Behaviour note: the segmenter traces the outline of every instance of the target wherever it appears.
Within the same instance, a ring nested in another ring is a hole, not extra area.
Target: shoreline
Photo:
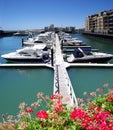
[[[113,34],[106,34],[96,33],[88,32],[84,32],[81,34],[86,35],[98,37],[109,39],[112,39],[113,41]]]

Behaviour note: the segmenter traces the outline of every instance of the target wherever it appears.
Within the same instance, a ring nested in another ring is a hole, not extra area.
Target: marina
[[[60,42],[57,34],[56,33],[54,37],[53,41],[54,39],[53,50],[54,54],[52,55],[54,55],[52,60],[53,60],[54,66],[53,64],[55,72],[54,73],[54,90],[53,90],[54,92],[52,93],[57,94],[59,93],[62,94],[63,98],[63,102],[65,105],[66,103],[68,107],[70,107],[74,105],[76,105],[76,107],[78,106],[76,97],[72,87],[71,82],[68,75],[66,68],[64,64],[63,56],[61,51]],[[12,54],[11,56],[9,55],[13,53],[8,53],[10,54],[6,54],[2,56],[4,58],[5,56],[5,59],[12,60],[17,58],[18,61],[18,56],[18,55],[14,57],[16,58],[12,58]],[[27,57],[23,58],[25,57],[20,57],[23,59],[20,59],[19,57],[19,60],[22,60],[26,58],[28,58],[28,61],[30,56],[29,57],[27,53]],[[16,52],[21,52],[20,50]],[[26,55],[25,51],[24,52]],[[35,47],[34,45],[33,47]],[[32,66],[31,64],[30,66]],[[28,48],[27,49],[28,51]],[[10,58],[7,58],[8,57]]]
[[[108,76],[108,73],[110,73],[110,71],[107,72],[107,70],[110,70],[110,68],[112,73],[112,70],[113,64],[101,64],[93,63],[95,64],[85,63],[81,63],[83,64],[77,63],[68,63],[64,61],[62,61],[63,59],[63,57],[60,49],[58,49],[61,46],[58,46],[59,44],[57,37],[56,35],[57,42],[54,46],[53,44],[53,52],[56,50],[58,50],[53,55],[53,67],[51,63],[51,62],[44,64],[46,63],[37,63],[39,64],[33,63],[27,63],[29,64],[23,63],[25,64],[19,63],[10,63],[5,60],[6,59],[1,58],[0,61],[1,62],[0,67],[1,73],[5,68],[7,71],[7,72],[11,69],[16,69],[23,70],[30,69],[30,70],[34,69],[38,70],[41,68],[42,73],[43,71],[43,69],[48,71],[48,67],[50,71],[50,73],[52,72],[53,77],[50,83],[51,85],[51,90],[50,94],[55,93],[63,93],[65,98],[67,96],[68,98],[64,99],[64,103],[68,103],[69,104],[67,101],[71,102],[70,104],[72,105],[74,102],[77,106],[77,103],[75,99],[80,95],[81,91],[77,86],[78,86],[75,81],[79,80],[78,78],[82,79],[76,75],[79,75],[76,73],[71,72],[72,70],[74,71],[79,69],[84,70],[90,68],[90,72],[92,69],[95,70],[100,71],[100,69],[102,70],[102,68],[105,69],[107,74],[107,77],[105,77],[110,79],[110,84],[112,84],[112,78]],[[21,38],[23,37],[17,37],[16,40],[17,38],[20,42],[18,45],[19,46],[15,46],[13,43],[11,50],[12,50],[13,47],[13,50],[17,47],[20,47],[16,49],[22,48],[21,44]],[[49,74],[48,75],[50,79],[51,77],[51,75]],[[101,75],[103,75],[103,72],[101,72],[100,76]],[[57,82],[60,85],[56,86]],[[64,88],[66,88],[66,90],[64,93]],[[37,75],[39,75],[38,71],[37,70]],[[2,72],[0,76],[1,78],[2,76]],[[55,49],[56,45],[58,47]],[[3,83],[2,85],[4,86],[5,84]],[[1,52],[2,54],[5,52]],[[45,79],[42,78],[44,81],[46,78]],[[80,34],[79,37],[81,37]],[[12,36],[11,39],[13,39]],[[41,76],[44,77],[44,76],[45,75]],[[94,84],[93,81],[92,84]],[[53,85],[54,87],[54,88],[52,87]],[[49,90],[48,88],[47,92]],[[3,99],[3,97],[0,98]],[[3,43],[3,38],[2,41]],[[55,38],[54,41],[55,43]],[[4,46],[6,43],[3,45]],[[5,50],[4,48],[3,51]],[[4,77],[6,78],[5,75]],[[10,39],[9,37],[8,39]],[[74,78],[75,80],[73,80]],[[25,82],[27,82],[26,80]],[[79,95],[78,93],[79,91]],[[76,93],[76,97],[75,95]],[[55,60],[56,59],[58,60]],[[54,74],[53,73],[54,71]],[[76,79],[75,78],[76,76]],[[85,84],[85,81],[84,82]],[[64,87],[61,87],[62,86]],[[67,95],[70,95],[68,96]]]
[[[1,11],[0,12],[1,16],[0,23],[0,130],[75,130],[113,130],[113,1],[83,1],[75,0],[69,1],[55,0],[37,0],[33,1],[27,0],[2,0],[0,6]]]

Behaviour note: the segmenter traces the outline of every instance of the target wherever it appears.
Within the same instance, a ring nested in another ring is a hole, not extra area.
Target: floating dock
[[[63,99],[62,101],[65,105],[66,103],[68,108],[74,106],[78,107],[77,99],[76,98],[71,82],[67,72],[65,63],[63,57],[62,51],[61,50],[60,43],[57,33],[56,36],[55,45],[53,46],[54,54],[54,92],[52,93],[57,94],[58,94],[60,93],[63,97]]]
[[[65,62],[65,64],[66,68],[71,67],[93,67],[91,68],[95,67],[100,68],[98,67],[105,68],[110,68],[111,67],[112,69],[113,65],[113,64],[108,64],[110,63],[106,64],[102,64],[92,63],[69,63]]]
[[[49,64],[1,64],[0,62],[0,67],[48,67],[53,69],[53,67]]]

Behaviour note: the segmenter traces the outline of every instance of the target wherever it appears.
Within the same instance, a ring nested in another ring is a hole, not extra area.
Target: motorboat
[[[51,35],[47,33],[45,34],[39,34],[39,35],[35,37],[29,38],[27,40],[23,41],[22,45],[23,44],[25,46],[32,46],[42,43],[43,45],[43,43],[47,45],[48,49],[49,47],[50,49],[53,42],[51,39],[52,38],[48,35]]]
[[[1,57],[7,59],[5,60],[20,62],[31,62],[29,63],[34,62],[48,62],[50,60],[49,51],[46,45],[47,44],[38,44],[36,45],[32,46],[34,47],[25,47],[21,49],[17,50],[14,52],[9,53],[7,54],[1,55]]]
[[[63,46],[79,46],[83,45],[82,46],[87,44],[83,42],[83,41],[76,37],[75,38],[70,35],[70,34],[62,32],[60,32],[59,35],[59,37]]]
[[[40,44],[41,43],[45,43],[43,41],[38,39],[39,38],[28,38],[28,40],[24,41],[23,40],[23,45],[28,46],[33,46],[39,43]]]
[[[113,55],[111,54],[109,54],[101,52],[93,52],[91,48],[92,47],[83,47],[81,48],[79,47],[75,49],[73,54],[71,54],[68,58],[67,56],[67,61],[70,63],[105,63],[112,59],[113,57]]]
[[[69,38],[67,39],[68,38],[64,39],[62,43],[63,43],[64,47],[65,45],[68,46],[78,46],[83,45],[83,41],[82,41],[77,38]]]
[[[62,39],[61,38],[61,42],[63,46],[85,46],[87,44],[85,43],[81,40],[79,38],[75,38],[69,37],[71,38],[67,37],[69,38],[65,37]]]
[[[59,32],[59,36],[60,40],[63,39],[68,39],[73,37],[69,34],[64,32]]]
[[[12,35],[16,36],[28,36],[28,32],[17,32]]]

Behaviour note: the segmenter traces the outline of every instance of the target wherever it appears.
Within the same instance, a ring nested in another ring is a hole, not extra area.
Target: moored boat
[[[66,45],[71,46],[78,46],[85,45],[85,43],[82,43],[84,42],[77,38],[67,38],[69,39],[66,38],[62,40],[62,44],[65,46],[68,46]]]
[[[29,63],[34,62],[40,62],[38,61],[43,62],[48,62],[50,59],[49,52],[47,47],[46,44],[39,44],[37,45],[36,45],[32,47],[26,47],[22,49],[17,50],[14,52],[13,52],[6,54],[0,56],[3,58],[4,58],[9,61],[24,62],[31,62]]]
[[[73,54],[71,54],[68,58],[67,56],[67,61],[70,63],[105,63],[112,59],[113,57],[113,55],[111,54],[100,52],[93,52],[91,49],[91,47],[87,48],[86,47],[82,48],[78,47],[79,48],[76,48]]]

